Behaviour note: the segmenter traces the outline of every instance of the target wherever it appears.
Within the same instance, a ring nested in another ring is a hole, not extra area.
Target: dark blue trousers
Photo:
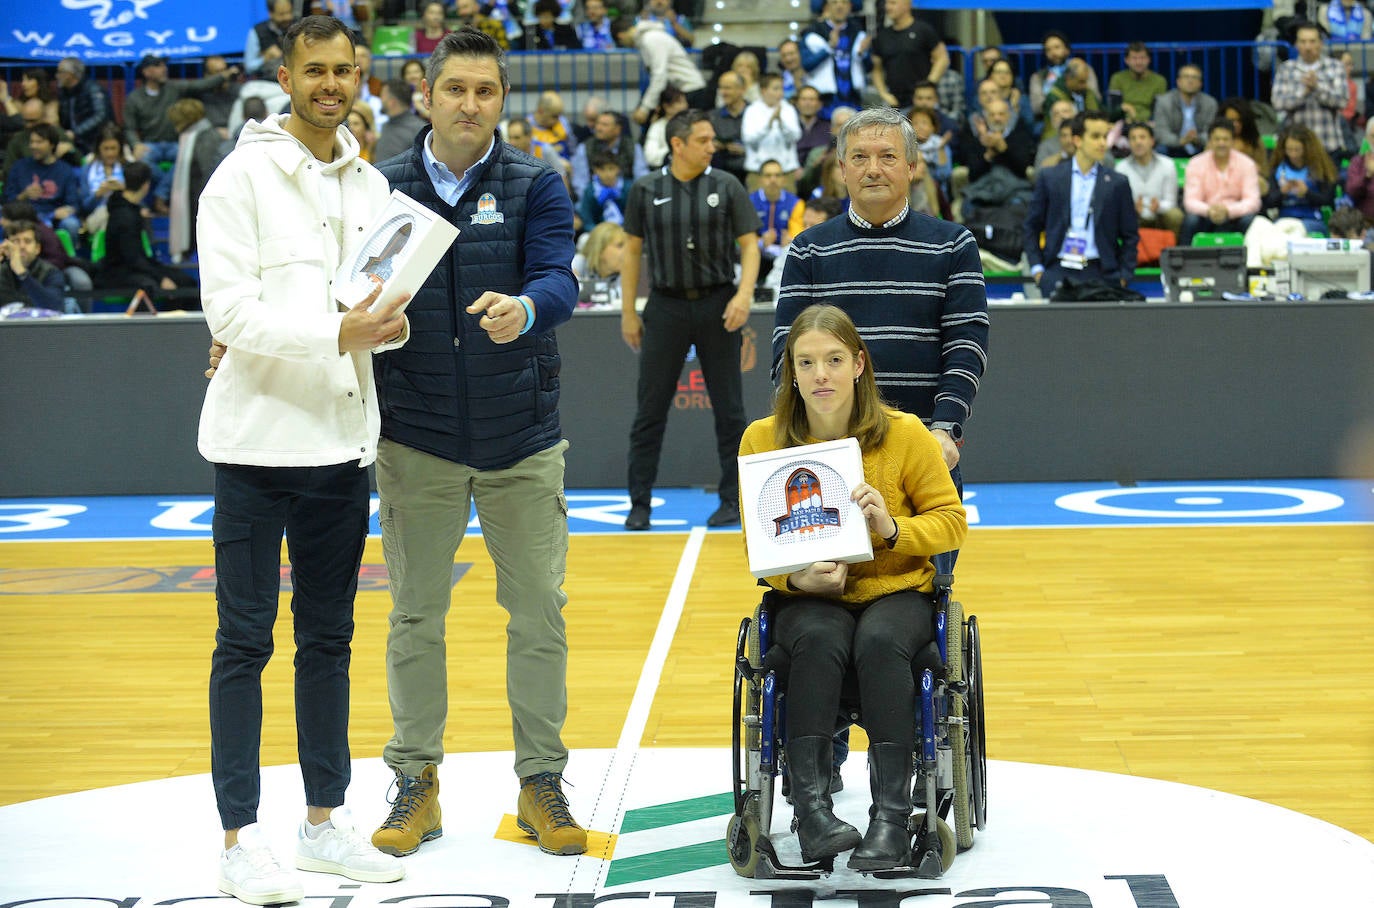
[[[214,530],[218,626],[209,682],[212,777],[223,828],[232,830],[255,822],[260,794],[259,757],[262,717],[261,673],[271,657],[281,581],[281,541],[285,533],[291,566],[295,646],[295,704],[299,758],[308,806],[341,806],[352,773],[348,743],[349,679],[354,600],[369,516],[369,489],[366,469],[351,463],[318,467],[262,467],[216,464]]]

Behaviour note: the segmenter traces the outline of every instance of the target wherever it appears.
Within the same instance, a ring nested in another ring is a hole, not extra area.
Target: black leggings
[[[776,642],[790,655],[790,666],[787,681],[787,739],[808,736],[831,737],[835,730],[844,676],[851,662],[856,666],[864,726],[872,743],[897,743],[912,751],[915,744],[916,687],[912,667],[913,659],[934,639],[934,604],[931,597],[913,589],[882,597],[856,610],[828,599],[805,596],[789,597],[776,615]]]

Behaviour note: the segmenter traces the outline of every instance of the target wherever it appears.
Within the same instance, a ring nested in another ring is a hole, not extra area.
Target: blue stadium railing
[[[512,94],[510,114],[529,113],[539,92],[557,88],[564,96],[566,111],[577,112],[587,96],[606,96],[613,109],[629,110],[637,103],[644,76],[637,52],[619,50],[603,52],[514,52],[510,55]],[[1204,90],[1218,99],[1235,96],[1267,101],[1272,68],[1292,54],[1291,46],[1282,42],[1239,41],[1151,44],[1152,68],[1164,76],[1172,88],[1177,68],[1187,62],[1200,65],[1204,74]],[[1103,92],[1112,73],[1123,68],[1124,44],[1076,45],[1074,55],[1083,57],[1095,71]],[[106,86],[120,107],[124,96],[135,87],[135,63],[91,66],[91,73]],[[1044,63],[1040,44],[1001,46],[1024,85]],[[976,98],[976,56],[981,47],[949,48],[963,72],[967,99]],[[1374,42],[1355,42],[1331,50],[1348,49],[1355,55],[1357,72],[1374,70]],[[398,74],[406,56],[380,56],[374,59],[374,75]],[[0,62],[0,75],[17,88],[20,73],[35,63],[13,60]],[[172,61],[170,76],[186,79],[200,75],[201,60]],[[776,67],[776,59],[770,59],[770,68]],[[43,64],[51,72],[52,63]]]
[[[1273,67],[1290,56],[1292,48],[1284,42],[1232,41],[1234,42],[1154,43],[1148,45],[1152,56],[1151,69],[1164,76],[1170,88],[1174,87],[1177,69],[1185,64],[1196,64],[1203,70],[1204,90],[1218,100],[1234,96],[1267,101]],[[1124,67],[1125,43],[1074,45],[1073,55],[1084,59],[1096,73],[1101,91],[1105,94],[1110,76]],[[1032,75],[1045,64],[1041,44],[1002,45],[1003,55],[1009,59],[1023,86],[1027,86]],[[981,48],[971,48],[961,59],[968,98],[976,98],[976,58]],[[1369,59],[1374,63],[1374,42],[1369,42]]]

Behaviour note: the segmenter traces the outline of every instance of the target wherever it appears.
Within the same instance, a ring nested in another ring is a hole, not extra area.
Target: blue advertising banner
[[[265,15],[263,4],[245,2],[201,3],[183,0],[8,0],[0,20],[0,58],[54,61],[71,56],[88,63],[115,63],[135,61],[152,52],[170,58],[242,53],[249,28]]]

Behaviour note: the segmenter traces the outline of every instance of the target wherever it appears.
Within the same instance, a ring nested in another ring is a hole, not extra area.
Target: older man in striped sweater
[[[793,318],[813,302],[839,305],[851,316],[870,350],[879,387],[888,402],[925,420],[941,444],[945,459],[958,483],[959,446],[985,364],[989,323],[984,282],[976,241],[965,227],[911,211],[907,199],[918,151],[916,137],[907,120],[894,110],[874,108],[858,113],[844,126],[836,140],[841,168],[851,201],[850,212],[804,231],[786,253],[772,342],[774,379]]]

